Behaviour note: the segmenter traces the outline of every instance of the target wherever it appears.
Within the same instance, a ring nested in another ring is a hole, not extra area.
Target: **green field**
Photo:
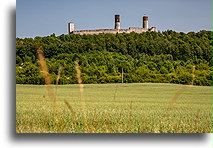
[[[211,126],[211,87],[203,86],[195,86],[172,84],[138,83],[134,84],[130,83],[128,84],[85,84],[81,94],[77,84],[71,85],[64,85],[54,86],[47,87],[43,85],[16,85],[16,132],[19,133],[210,133],[212,129]],[[53,88],[56,98],[55,104],[46,90]]]

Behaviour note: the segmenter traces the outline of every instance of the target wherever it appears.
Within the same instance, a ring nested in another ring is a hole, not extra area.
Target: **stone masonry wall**
[[[87,34],[91,34],[89,35],[104,33],[106,34],[107,33],[115,34],[120,33],[129,33],[133,32],[140,33],[150,31],[156,31],[156,28],[154,27],[148,29],[136,27],[131,27],[128,29],[106,29],[90,30],[84,30],[74,31],[70,33],[73,34],[81,34],[79,35]]]

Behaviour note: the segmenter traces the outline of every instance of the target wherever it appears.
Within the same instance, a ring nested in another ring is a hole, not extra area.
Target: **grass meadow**
[[[134,83],[124,84],[84,84],[80,91],[78,84],[68,85],[52,85],[48,86],[42,85],[16,85],[16,132],[19,133],[210,133],[212,130],[212,124],[211,120],[212,116],[211,99],[211,87],[203,86],[194,86],[173,84],[155,83]],[[52,94],[48,89],[52,88]]]

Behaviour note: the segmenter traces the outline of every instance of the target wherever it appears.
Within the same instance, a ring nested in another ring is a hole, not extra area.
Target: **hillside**
[[[188,84],[193,82],[194,85],[201,85],[208,86],[212,84],[212,72],[211,68],[212,54],[212,50],[211,31],[201,31],[196,33],[192,32],[186,33],[179,33],[170,30],[162,32],[148,32],[140,34],[135,33],[125,34],[121,34],[77,35],[64,35],[56,36],[53,34],[46,37],[24,38],[26,39],[16,38],[16,84],[44,84],[44,80],[40,72],[39,63],[37,56],[36,45],[40,45],[44,53],[47,62],[50,75],[53,83],[55,84],[59,73],[60,73],[60,77],[59,84],[70,84],[77,83],[76,74],[74,67],[74,61],[78,61],[81,68],[83,83],[116,83],[121,82],[121,74],[123,68],[124,76],[124,82],[127,83],[149,82],[164,83]],[[193,75],[195,76],[193,81]]]

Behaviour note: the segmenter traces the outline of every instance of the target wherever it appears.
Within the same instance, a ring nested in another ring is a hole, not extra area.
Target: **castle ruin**
[[[144,27],[129,27],[129,29],[120,29],[120,15],[115,15],[115,25],[114,29],[106,29],[90,30],[79,30],[75,31],[74,28],[74,22],[72,22],[68,23],[68,33],[71,34],[81,34],[79,35],[87,34],[94,35],[92,34],[108,33],[114,34],[121,33],[132,33],[130,32],[140,33],[150,31],[154,31],[154,32],[156,31],[156,27],[154,27],[148,28],[148,16],[143,16],[142,26]]]

